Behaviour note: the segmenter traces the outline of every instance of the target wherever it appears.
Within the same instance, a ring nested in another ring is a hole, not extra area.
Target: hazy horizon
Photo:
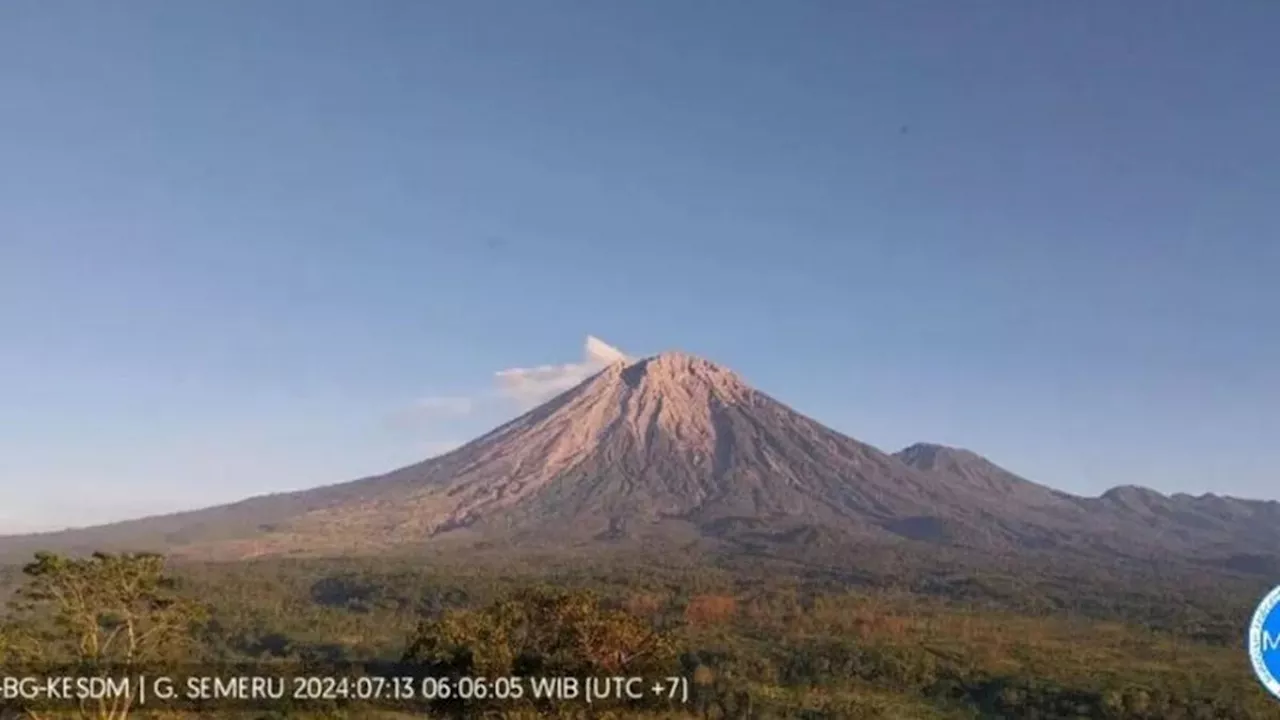
[[[890,452],[919,441],[967,447],[1036,482],[1085,496],[1132,483],[1161,491],[1276,499],[1280,392],[1280,215],[1280,94],[1274,93],[1280,6],[1267,1],[1137,7],[1096,1],[1010,5],[805,2],[656,2],[639,4],[452,2],[131,3],[124,6],[22,1],[0,6],[1,117],[0,254],[0,533],[96,524],[356,479],[419,460],[478,435],[588,373],[604,347],[581,353],[585,334],[635,355],[680,347],[732,368],[761,390],[841,432]]]

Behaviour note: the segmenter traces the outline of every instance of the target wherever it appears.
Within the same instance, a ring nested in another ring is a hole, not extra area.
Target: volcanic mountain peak
[[[939,444],[919,442],[898,451],[895,456],[907,463],[920,469],[930,470],[947,463],[959,463],[988,462],[981,456],[969,450]]]
[[[292,522],[293,531],[311,533],[338,523],[429,536],[476,524],[531,527],[562,531],[593,519],[607,523],[614,517],[683,512],[698,506],[710,492],[698,486],[709,479],[711,458],[730,441],[721,416],[731,408],[747,408],[753,404],[754,391],[730,371],[687,353],[669,352],[632,362],[620,353],[598,373],[551,400],[450,453],[369,481],[367,499],[324,509]],[[666,487],[664,479],[647,475],[651,472],[670,478],[680,476],[681,488]]]
[[[620,370],[622,381],[633,390],[654,394],[660,394],[675,402],[707,402],[714,399],[723,402],[740,402],[747,399],[753,391],[736,373],[697,356],[678,351],[669,351],[636,362]]]
[[[897,459],[910,466],[946,479],[947,483],[966,486],[981,493],[1013,499],[1031,506],[1065,506],[1070,504],[1065,495],[1047,487],[1033,483],[973,452],[965,449],[930,443],[916,443],[894,454]]]

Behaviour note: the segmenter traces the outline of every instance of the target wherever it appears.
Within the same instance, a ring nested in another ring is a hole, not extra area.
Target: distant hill
[[[1274,566],[1268,558],[1280,556],[1280,503],[1216,497],[1167,496],[1141,488],[1117,488],[1096,499],[1072,496],[1024,479],[967,450],[921,443],[891,455],[828,428],[749,386],[733,372],[690,354],[668,353],[634,362],[622,358],[571,390],[448,454],[380,476],[305,491],[254,498],[231,505],[80,530],[0,538],[0,554],[12,556],[35,550],[152,549],[196,557],[239,558],[268,555],[357,553],[451,543],[458,547],[506,540],[546,548],[707,543],[723,547],[790,546],[817,550],[872,543],[942,545],[982,552],[1040,552],[1103,553],[1137,558],[1176,555],[1190,560],[1216,558],[1244,573]]]

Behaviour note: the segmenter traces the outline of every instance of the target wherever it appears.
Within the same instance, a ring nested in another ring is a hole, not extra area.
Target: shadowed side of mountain
[[[1273,561],[1260,561],[1255,558],[1280,556],[1280,502],[1251,500],[1207,494],[1196,496],[1181,493],[1168,496],[1151,489],[1135,486],[1120,486],[1107,491],[1101,497],[1084,501],[1086,508],[1122,527],[1143,530],[1158,536],[1165,546],[1198,557],[1221,558],[1226,565],[1238,569],[1269,567]]]
[[[1116,487],[1095,498],[1079,497],[1031,482],[970,451],[931,443],[917,443],[894,454],[903,462],[937,477],[939,481],[968,488],[1011,504],[1003,519],[1015,518],[1014,531],[1023,534],[1031,544],[1048,529],[1056,544],[1103,549],[1120,554],[1148,555],[1162,551],[1226,558],[1240,556],[1242,565],[1257,566],[1248,559],[1251,547],[1264,555],[1280,554],[1280,503],[1226,498],[1208,494],[1196,497],[1183,494],[1167,496],[1152,489],[1129,485]]]
[[[980,499],[987,525],[1002,530],[1016,539],[1016,544],[1025,548],[1086,547],[1091,543],[1109,543],[1113,533],[1104,525],[1096,523],[1076,497],[1030,481],[969,450],[931,443],[916,443],[893,454],[895,458],[929,476],[939,483]],[[944,526],[924,518],[914,518],[910,521],[921,528],[933,527],[942,536],[948,536]]]
[[[898,452],[893,455],[906,464],[918,469],[945,478],[948,483],[965,487],[972,491],[1006,499],[1020,505],[1049,507],[1069,505],[1072,500],[1071,496],[1028,480],[1005,469],[987,459],[969,450],[928,443],[917,443]]]

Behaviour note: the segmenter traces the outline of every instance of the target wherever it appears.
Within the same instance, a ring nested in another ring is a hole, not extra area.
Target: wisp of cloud
[[[615,362],[628,362],[631,358],[620,350],[591,335],[586,338],[583,350],[583,358],[580,362],[555,365],[545,365],[528,368],[514,368],[498,371],[495,375],[500,393],[505,397],[515,401],[523,408],[533,407],[575,386]]]

